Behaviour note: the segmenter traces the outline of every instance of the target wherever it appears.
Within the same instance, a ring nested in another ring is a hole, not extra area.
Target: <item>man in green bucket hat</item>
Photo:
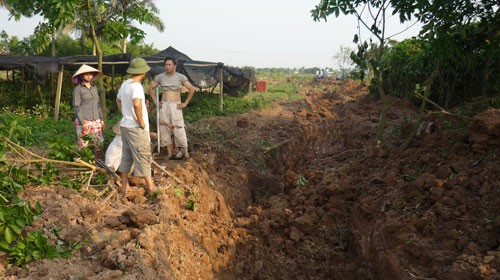
[[[131,61],[127,70],[131,77],[122,83],[117,96],[117,104],[122,113],[122,118],[120,122],[120,130],[123,143],[122,150],[122,157],[118,171],[120,172],[122,181],[122,187],[121,192],[124,196],[130,188],[128,181],[128,174],[134,164],[134,175],[145,179],[146,185],[145,189],[148,194],[156,192],[157,188],[154,183],[151,176],[151,163],[152,159],[150,143],[149,125],[148,114],[145,102],[145,96],[144,89],[141,82],[150,68],[145,60],[141,58],[136,58]]]

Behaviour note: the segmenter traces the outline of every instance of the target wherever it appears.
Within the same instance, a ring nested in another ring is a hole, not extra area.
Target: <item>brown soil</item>
[[[384,142],[378,148],[374,143],[379,116],[380,100],[366,95],[366,88],[354,82],[323,81],[302,87],[303,101],[277,103],[273,108],[237,116],[206,119],[191,125],[188,132],[192,145],[192,158],[187,161],[160,161],[182,184],[156,170],[156,183],[164,189],[156,199],[148,200],[139,186],[128,198],[114,199],[103,205],[85,195],[62,187],[31,188],[21,193],[24,200],[41,203],[44,212],[28,230],[42,230],[52,241],[79,242],[83,246],[68,259],[43,260],[1,271],[3,279],[500,279],[500,161],[496,155],[500,150],[500,111],[491,109],[474,117],[467,128],[445,131],[445,126],[461,121],[454,116],[430,114],[423,121],[418,135],[406,151],[399,150],[414,124],[418,110],[407,101],[391,98]],[[189,210],[187,200],[192,200],[196,210]],[[61,228],[57,237],[53,228]]]

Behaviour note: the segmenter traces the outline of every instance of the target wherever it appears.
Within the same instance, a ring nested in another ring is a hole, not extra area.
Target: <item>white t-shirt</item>
[[[122,106],[122,118],[120,122],[120,127],[140,127],[137,121],[136,122],[137,118],[134,110],[133,99],[141,99],[142,109],[142,117],[144,121],[145,125],[145,130],[149,131],[149,122],[147,109],[145,103],[145,95],[143,87],[141,83],[136,82],[131,79],[129,79],[122,83],[117,96],[121,100]]]

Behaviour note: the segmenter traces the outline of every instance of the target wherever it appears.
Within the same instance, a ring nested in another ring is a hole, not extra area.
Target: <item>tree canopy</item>
[[[473,85],[480,94],[499,94],[498,83],[493,75],[500,70],[500,18],[498,0],[469,1],[465,0],[438,0],[434,1],[422,0],[409,1],[397,0],[321,0],[311,11],[311,15],[315,21],[326,20],[329,16],[352,15],[377,39],[379,45],[374,45],[371,39],[369,45],[366,40],[361,42],[358,34],[354,34],[354,40],[358,45],[358,52],[352,55],[357,65],[362,66],[364,61],[368,62],[374,74],[372,85],[380,95],[384,104],[386,90],[399,92],[387,86],[396,85],[401,89],[401,81],[411,82],[411,86],[405,85],[405,91],[414,92],[418,87],[448,105],[459,98],[467,100],[474,90],[466,85]],[[386,45],[386,17],[397,15],[401,23],[415,20],[422,23],[419,42],[398,46],[397,50],[388,53],[391,48]],[[383,126],[384,105],[382,110],[377,139],[381,138]],[[418,58],[408,56],[410,49],[417,47]],[[411,60],[413,66],[411,69],[405,68]],[[390,83],[385,79],[390,78]],[[407,71],[402,71],[404,67]],[[467,88],[467,92],[462,92]]]
[[[160,31],[164,31],[164,24],[158,16],[159,11],[151,1],[123,0],[96,0],[92,1],[74,0],[6,0],[4,7],[8,9],[12,17],[18,20],[22,17],[31,17],[37,15],[43,17],[44,21],[37,26],[34,33],[36,36],[40,50],[47,46],[51,41],[51,36],[58,31],[65,30],[75,31],[75,33],[80,35],[83,39],[92,37],[91,31],[94,30],[96,37],[106,41],[120,41],[124,42],[128,39],[135,43],[141,42],[146,36],[145,32],[134,25],[143,23],[153,25]]]

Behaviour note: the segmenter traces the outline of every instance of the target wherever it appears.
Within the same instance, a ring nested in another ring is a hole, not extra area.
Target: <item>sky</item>
[[[338,53],[341,46],[356,49],[352,39],[358,31],[356,19],[352,16],[329,17],[328,21],[314,22],[310,12],[321,0],[255,0],[251,1],[235,0],[184,0],[180,1],[166,0],[159,0],[154,2],[160,11],[159,16],[165,24],[165,31],[161,33],[151,26],[139,25],[147,34],[144,42],[152,45],[159,51],[171,46],[184,53],[194,60],[217,62],[236,67],[251,66],[257,68],[299,68],[304,67],[339,68],[333,57]],[[26,37],[32,34],[40,18],[22,19],[18,22],[8,19],[8,12],[0,7],[0,31],[4,30],[11,36]],[[388,35],[400,32],[411,24],[401,25],[396,16],[390,18],[387,30]],[[417,35],[420,27],[416,26],[393,38],[399,41]],[[362,39],[369,39],[368,33],[362,32]]]

